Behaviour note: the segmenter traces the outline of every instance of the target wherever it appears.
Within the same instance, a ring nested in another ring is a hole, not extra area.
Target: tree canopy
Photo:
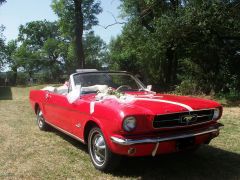
[[[74,49],[75,55],[77,62],[78,67],[80,68],[84,68],[85,66],[85,59],[83,43],[83,31],[86,30],[90,30],[93,26],[98,24],[98,20],[96,16],[97,15],[102,12],[102,10],[100,6],[100,2],[93,0],[53,0],[52,5],[52,7],[54,11],[59,17],[59,21],[62,33],[67,37],[68,37],[70,41],[74,42]]]
[[[33,21],[19,26],[19,34],[17,40],[13,40],[6,44],[4,44],[4,40],[0,37],[1,54],[2,58],[1,57],[0,65],[6,62],[11,70],[14,74],[13,80],[12,80],[15,85],[17,78],[17,71],[20,69],[28,73],[28,77],[32,77],[34,73],[40,71],[45,72],[46,76],[50,79],[58,81],[60,77],[59,75],[65,73],[70,73],[74,71],[78,68],[84,67],[85,65],[90,68],[101,68],[102,64],[105,60],[107,51],[106,52],[107,47],[104,41],[98,36],[97,36],[91,31],[92,27],[98,24],[97,15],[102,12],[99,1],[91,0],[83,0],[85,1],[77,0],[52,0],[52,9],[60,18],[55,22],[50,22],[45,20],[41,21]],[[3,26],[0,30],[0,35],[3,30]]]
[[[240,88],[240,73],[237,69],[240,64],[240,57],[237,51],[239,50],[240,25],[239,10],[236,6],[236,1],[222,1],[218,0],[206,1],[199,1],[195,0],[187,1],[181,1],[173,0],[169,1],[143,0],[138,1],[122,0],[122,6],[123,16],[128,19],[128,23],[124,26],[122,34],[111,42],[110,47],[110,63],[113,68],[124,69],[130,70],[143,76],[149,81],[162,89],[173,89],[177,86],[178,90],[182,88],[209,93],[211,91],[219,92],[220,91],[233,88]]]
[[[108,64],[110,70],[126,70],[141,75],[145,82],[151,83],[157,88],[163,90],[176,90],[185,93],[191,93],[202,92],[206,93],[215,92],[240,92],[240,73],[239,69],[240,63],[240,4],[238,0],[212,0],[208,1],[190,0],[120,0],[121,15],[126,21],[121,34],[112,40],[108,46],[100,37],[95,35],[92,31],[92,27],[98,24],[97,16],[103,11],[100,5],[100,1],[94,0],[52,0],[52,8],[59,18],[56,22],[42,21],[33,21],[20,26],[18,39],[8,42],[6,45],[2,34],[4,27],[0,27],[0,67],[3,62],[7,62],[11,70],[16,74],[18,69],[25,71],[30,78],[35,72],[43,71],[47,78],[58,80],[59,74],[74,72],[76,68],[95,68],[100,69],[103,64]],[[5,1],[1,0],[0,4]]]

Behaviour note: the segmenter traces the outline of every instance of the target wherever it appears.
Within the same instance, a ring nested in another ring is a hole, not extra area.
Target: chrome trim
[[[211,120],[205,122],[193,124],[182,126],[165,127],[163,127],[155,128],[153,124],[154,123],[154,119],[152,121],[152,128],[155,129],[161,130],[162,129],[173,129],[178,128],[191,127],[201,125],[206,124],[212,121],[214,121],[216,120],[212,118]],[[220,107],[215,107],[217,108],[202,109],[190,111],[175,112],[171,113],[161,114],[154,115],[154,118],[157,116],[166,115],[177,114],[184,113],[188,113],[190,116],[192,112],[200,111],[209,110],[214,110]],[[200,117],[202,116],[198,116],[196,117]],[[164,123],[166,121],[165,119]],[[175,120],[177,119],[172,119]],[[169,121],[171,121],[170,119]]]
[[[172,112],[161,114],[156,114],[155,116],[167,115],[172,114],[183,113],[187,113],[191,114],[189,113],[198,111],[211,110],[216,110],[214,109],[219,108],[219,106],[215,108],[204,109],[200,109],[191,111],[184,111]]]
[[[152,152],[152,153],[153,158],[156,154],[159,146],[159,141],[155,146]]]
[[[85,144],[84,140],[66,131],[56,126],[51,123],[49,123],[49,122],[45,120],[45,122],[54,128],[69,136]]]
[[[201,116],[197,116],[198,118],[201,117],[199,118],[204,117],[208,117],[213,115],[202,115]],[[212,118],[211,120],[213,120]]]
[[[217,121],[215,120],[208,120],[210,121],[195,124],[193,124],[182,126],[167,127],[155,128],[153,126],[153,129],[158,130],[175,129],[180,128],[188,128],[192,127],[206,124],[210,122]]]
[[[212,126],[202,131],[197,132],[193,133],[187,133],[173,136],[163,137],[150,138],[142,139],[124,139],[113,136],[111,136],[111,141],[117,144],[126,146],[131,145],[138,144],[153,143],[157,143],[161,142],[174,140],[184,138],[192,137],[206,134],[210,133],[219,132],[221,126],[224,126],[221,124],[217,124],[217,126]]]

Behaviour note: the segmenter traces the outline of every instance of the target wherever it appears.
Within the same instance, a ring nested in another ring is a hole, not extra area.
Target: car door
[[[82,125],[86,120],[88,116],[87,109],[87,105],[88,103],[82,99],[80,99],[75,102],[71,104],[68,101],[66,96],[58,94],[53,93],[49,93],[49,95],[47,95],[47,101],[45,105],[45,109],[48,113],[48,116],[52,116],[48,119],[52,120],[49,122],[51,123],[59,128],[66,131],[79,137],[82,136],[83,131],[82,126]]]
[[[62,95],[51,92],[46,92],[45,98],[46,96],[46,98],[44,107],[47,121],[53,125],[65,130],[67,130],[69,125],[69,122],[63,123],[63,121],[67,121],[68,113],[70,113],[66,110],[67,104],[68,103],[65,97]]]

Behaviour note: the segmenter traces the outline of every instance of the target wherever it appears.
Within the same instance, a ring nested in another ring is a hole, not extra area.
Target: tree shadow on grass
[[[0,100],[12,100],[12,94],[11,87],[4,87],[0,86]]]

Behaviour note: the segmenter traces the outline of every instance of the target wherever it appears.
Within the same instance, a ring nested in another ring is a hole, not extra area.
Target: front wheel
[[[120,161],[120,156],[113,154],[109,149],[104,138],[102,131],[97,127],[96,127],[92,129],[91,130],[88,137],[88,148],[91,159],[92,162],[95,168],[101,171],[110,171],[117,167]]]
[[[45,131],[49,129],[49,125],[45,122],[45,120],[43,116],[42,110],[40,109],[38,109],[37,113],[37,117],[36,121],[37,119],[37,124],[40,130]]]

